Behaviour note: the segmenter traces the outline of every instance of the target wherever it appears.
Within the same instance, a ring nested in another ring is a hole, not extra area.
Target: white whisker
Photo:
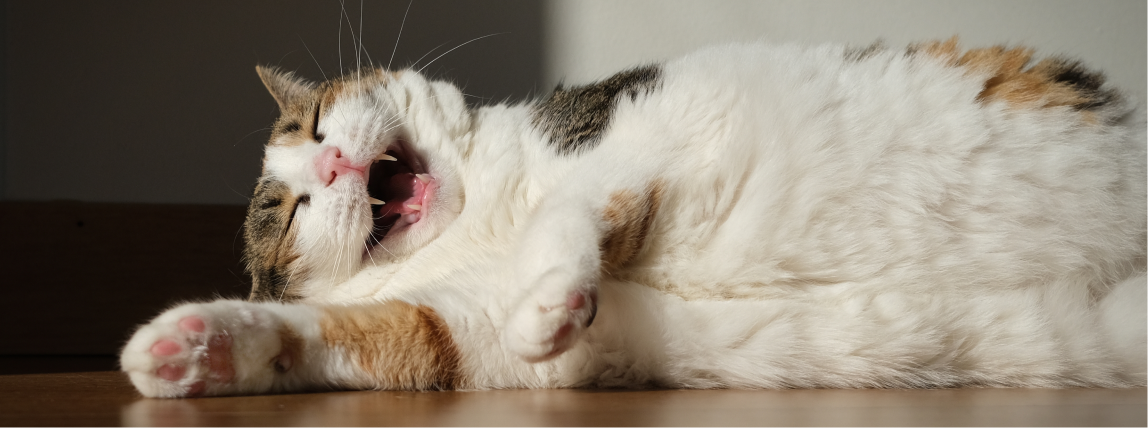
[[[282,304],[283,299],[291,281],[294,275],[301,265],[303,263],[296,262],[294,267],[289,274],[287,279],[285,283],[280,292],[278,301]]]
[[[411,64],[411,68],[412,68],[416,65],[423,59],[430,54],[439,48],[440,48],[446,44],[447,43],[443,43],[428,51],[428,52]]]
[[[410,0],[407,7],[405,12],[403,18],[400,28],[392,53],[391,57],[387,64],[387,70],[390,70],[395,55],[397,51],[397,49],[405,24],[409,10],[414,0]]]
[[[309,54],[312,58],[316,65],[319,69],[324,78],[324,81],[328,79],[324,71],[319,63],[316,58],[310,50],[309,48],[300,36],[299,38],[301,43],[302,43]]]
[[[426,64],[422,67],[418,69],[419,74],[428,66],[447,54],[465,45],[488,37],[505,34],[510,34],[508,33],[494,33],[472,39],[457,46],[445,52]]]
[[[353,44],[356,48],[356,69],[358,69],[361,65],[359,61],[359,53],[358,51],[361,44],[361,37],[357,38],[353,27],[348,29],[351,33]],[[345,9],[344,2],[346,0],[340,0],[341,12],[343,16],[347,21],[349,26],[353,25],[351,19],[347,13]],[[341,19],[340,25],[342,21]]]
[[[339,18],[338,29],[338,43],[337,48],[339,60],[339,73],[343,72],[342,58],[341,41],[341,32],[342,28],[343,14],[340,14]],[[342,0],[340,2],[341,8],[343,8],[343,4]]]

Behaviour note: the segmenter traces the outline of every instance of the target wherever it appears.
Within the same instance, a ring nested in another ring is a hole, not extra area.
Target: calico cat
[[[1095,73],[1063,58],[1034,60],[1030,48],[960,49],[955,39],[897,49],[753,44],[713,47],[667,62],[633,68],[591,85],[558,88],[547,98],[521,104],[469,108],[457,87],[404,70],[363,69],[318,85],[271,66],[257,69],[280,108],[245,224],[246,256],[254,285],[248,301],[223,300],[175,306],[139,329],[123,349],[121,364],[141,393],[156,398],[330,389],[462,389],[600,387],[758,388],[1145,386],[1146,380],[1146,119]]]

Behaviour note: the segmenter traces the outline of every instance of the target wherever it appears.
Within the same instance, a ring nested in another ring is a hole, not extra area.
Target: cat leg
[[[620,267],[637,255],[644,245],[644,240],[661,200],[661,185],[654,183],[640,190],[625,189],[609,193],[607,197],[580,198],[557,192],[561,197],[544,202],[525,231],[516,256],[516,280],[522,296],[510,314],[503,332],[503,343],[511,352],[530,362],[542,361],[555,357],[571,347],[585,329],[591,325],[597,312],[598,284],[602,275]]]
[[[303,304],[258,303],[222,300],[210,303],[182,305],[167,311],[137,331],[122,351],[121,365],[139,391],[148,397],[182,397],[269,393],[329,389],[451,389],[457,384],[458,354],[445,323],[429,308],[394,302],[355,306],[315,306]]]

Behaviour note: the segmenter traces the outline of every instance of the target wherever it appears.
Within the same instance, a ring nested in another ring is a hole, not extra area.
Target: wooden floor
[[[1146,426],[1146,389],[1118,390],[1075,389],[1061,390],[973,389],[907,391],[903,390],[811,390],[755,391],[721,390],[697,391],[675,390],[645,391],[607,390],[524,390],[468,392],[337,392],[264,396],[187,399],[141,399],[120,372],[89,372],[0,376],[0,426],[103,426],[126,425],[166,426],[175,425],[243,426],[464,425],[552,425],[575,426],[604,425],[622,426],[645,425],[705,426],[710,425],[837,425],[1110,426]]]

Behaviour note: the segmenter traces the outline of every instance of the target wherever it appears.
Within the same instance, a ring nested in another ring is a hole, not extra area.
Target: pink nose
[[[315,167],[320,180],[328,187],[334,180],[340,176],[348,174],[357,174],[361,176],[364,174],[364,167],[353,165],[350,160],[342,156],[338,148],[334,147],[326,147],[315,159]]]

